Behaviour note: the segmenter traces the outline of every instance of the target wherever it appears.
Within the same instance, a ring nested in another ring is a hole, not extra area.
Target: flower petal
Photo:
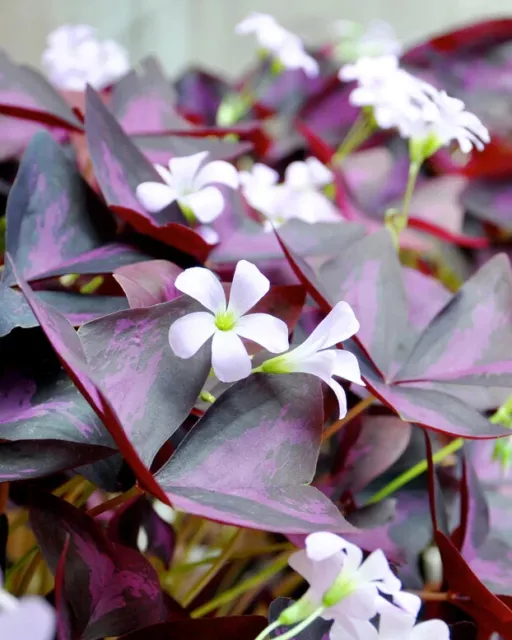
[[[0,612],[0,628],[2,632],[1,636],[3,640],[25,640],[29,638],[32,640],[53,640],[56,626],[56,615],[55,611],[43,598],[34,596],[27,596],[21,599],[15,610],[11,611],[5,611]]]
[[[160,211],[173,202],[176,198],[176,191],[166,184],[154,182],[147,182],[139,185],[136,189],[136,197],[147,212],[154,213]]]
[[[163,166],[159,164],[154,164],[153,166],[160,176],[164,181],[167,185],[173,187],[174,184],[172,175],[171,174],[168,169]]]
[[[310,560],[318,562],[329,558],[345,549],[349,543],[339,536],[330,532],[316,532],[307,536],[305,542],[307,555]]]
[[[208,244],[213,245],[220,243],[220,237],[216,230],[212,227],[207,225],[201,225],[197,227],[196,226],[195,230]]]
[[[401,590],[401,582],[393,573],[390,568],[387,560],[382,550],[378,549],[369,555],[358,570],[359,577],[365,582],[375,582],[381,592],[388,594],[394,594]]]
[[[355,355],[345,350],[335,350],[336,359],[335,359],[333,375],[336,376],[341,377],[352,382],[365,386],[365,384],[361,377],[359,364]]]
[[[300,550],[290,555],[288,559],[288,563],[291,569],[298,573],[309,583],[313,580],[314,572],[314,563],[308,556],[305,550]]]
[[[334,617],[338,619],[345,619],[347,618],[368,621],[376,615],[377,611],[377,607],[378,591],[376,586],[372,584],[367,584],[360,587],[343,599],[337,604],[326,610]]]
[[[311,354],[307,354],[303,357],[301,350],[302,345],[282,356],[290,363],[290,370],[296,372],[308,373],[316,376],[328,384],[330,383],[334,364],[335,355],[333,350],[328,350]]]
[[[200,189],[207,185],[214,183],[219,184],[223,184],[233,189],[237,189],[239,185],[239,177],[236,168],[231,164],[221,160],[207,163],[198,171],[194,180],[194,189]]]
[[[248,311],[269,291],[270,285],[268,278],[262,274],[255,265],[245,260],[240,260],[236,266],[233,278],[227,310],[230,311],[240,317]]]
[[[294,189],[301,189],[310,188],[312,184],[309,169],[305,162],[299,161],[294,161],[288,165],[285,171],[285,185],[291,187]]]
[[[210,270],[200,267],[192,267],[184,271],[176,278],[175,287],[180,291],[188,295],[198,301],[214,314],[226,310],[226,300],[223,288],[219,280]]]
[[[350,305],[346,301],[341,301],[336,304],[330,312],[319,324],[311,334],[301,346],[303,348],[314,351],[321,349],[325,349],[342,342],[354,335],[359,330],[360,326]]]
[[[329,168],[312,155],[305,160],[310,176],[312,182],[315,186],[320,187],[326,186],[334,180],[334,174]]]
[[[398,638],[402,637],[411,638],[410,633],[414,626],[416,617],[406,613],[395,607],[388,601],[379,596],[378,603],[378,608],[380,616],[379,621],[379,628],[380,636],[384,638]]]
[[[203,151],[198,153],[182,157],[174,157],[169,162],[169,168],[174,180],[175,187],[179,189],[179,185],[186,185],[190,187],[201,165],[210,153],[207,151]]]
[[[414,627],[410,636],[410,640],[432,640],[433,637],[437,640],[450,640],[450,630],[447,624],[443,620],[435,619],[420,623]]]
[[[347,405],[346,396],[345,392],[343,388],[339,383],[332,379],[327,382],[327,383],[334,392],[338,401],[339,407],[339,420],[345,417],[347,413]]]
[[[421,598],[414,594],[402,591],[398,591],[400,592],[393,594],[393,603],[403,611],[403,612],[412,616],[416,619],[421,607]]]
[[[218,188],[214,187],[206,187],[198,191],[179,198],[180,203],[190,208],[198,220],[202,223],[209,223],[216,219],[222,212],[224,208],[224,196]]]
[[[212,364],[214,372],[218,379],[223,382],[234,382],[245,378],[249,376],[251,372],[252,366],[251,360],[241,340],[234,331],[218,331],[213,335],[212,348]]]
[[[273,353],[281,353],[289,349],[288,328],[285,322],[269,314],[261,313],[256,313],[243,316],[238,321],[235,327],[236,333],[240,336],[253,341],[262,346],[269,351]]]
[[[178,357],[186,359],[192,357],[214,333],[216,329],[214,316],[210,313],[206,312],[194,312],[181,317],[172,324],[169,330],[169,342],[173,351]]]
[[[379,640],[380,636],[378,631],[369,621],[357,620],[349,618],[344,618],[339,620],[335,620],[329,632],[329,640]]]

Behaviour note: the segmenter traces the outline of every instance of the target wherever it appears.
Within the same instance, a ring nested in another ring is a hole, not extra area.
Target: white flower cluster
[[[235,32],[242,35],[254,33],[261,48],[268,52],[286,69],[302,69],[309,76],[313,77],[318,75],[319,70],[317,61],[305,51],[303,43],[298,36],[283,28],[271,15],[254,12],[236,26]]]
[[[420,155],[430,154],[453,141],[457,141],[462,152],[467,153],[474,147],[481,151],[490,138],[489,133],[477,116],[466,111],[464,103],[460,100],[449,96],[428,83],[416,78],[400,67],[398,58],[393,54],[377,57],[361,57],[354,63],[343,66],[338,74],[341,81],[357,81],[357,87],[353,89],[350,95],[350,103],[365,108],[371,108],[374,119],[379,126],[384,129],[397,128],[402,136],[415,142],[418,149],[422,150]]]
[[[42,56],[42,63],[52,84],[62,90],[77,91],[83,91],[88,83],[97,90],[102,89],[112,84],[129,71],[130,67],[128,54],[124,48],[113,40],[99,40],[93,27],[86,25],[62,25],[47,37],[47,47]]]
[[[449,627],[441,619],[414,624],[422,602],[419,597],[402,591],[401,582],[393,573],[382,551],[374,551],[363,562],[363,553],[359,547],[332,533],[318,532],[307,536],[305,550],[294,553],[289,560],[290,566],[304,577],[309,584],[309,588],[299,601],[281,615],[283,621],[295,617],[301,618],[300,611],[319,611],[318,617],[334,621],[330,631],[330,640],[449,640]],[[378,629],[371,621],[379,615]]]
[[[268,222],[264,226],[265,231],[269,231],[294,218],[308,223],[325,222],[343,222],[340,212],[331,200],[323,193],[322,189],[333,182],[334,178],[333,172],[315,158],[310,156],[305,162],[299,161],[292,162],[286,169],[283,183],[278,184],[279,176],[277,172],[264,164],[256,163],[250,171],[240,171],[240,179],[243,193],[249,204],[268,218]]]
[[[333,31],[339,42],[334,49],[336,58],[344,62],[351,62],[363,57],[385,56],[389,54],[399,56],[402,51],[402,46],[396,37],[393,27],[388,23],[382,20],[371,20],[366,27],[348,20],[337,20],[333,25]]]

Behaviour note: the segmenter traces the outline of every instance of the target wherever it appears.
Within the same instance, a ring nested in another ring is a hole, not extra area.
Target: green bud
[[[92,278],[89,282],[83,285],[80,289],[80,293],[85,294],[92,294],[96,292],[100,288],[104,281],[104,278],[101,276],[97,276]]]
[[[500,464],[504,473],[508,472],[512,464],[512,441],[510,437],[506,438],[502,438],[497,440],[495,444],[492,456],[492,459]]]
[[[213,404],[216,400],[215,396],[214,396],[210,393],[204,390],[200,392],[200,399],[204,402],[211,404]]]
[[[293,372],[293,368],[289,361],[286,357],[286,354],[269,359],[263,362],[255,371],[261,372],[269,374],[284,374]]]

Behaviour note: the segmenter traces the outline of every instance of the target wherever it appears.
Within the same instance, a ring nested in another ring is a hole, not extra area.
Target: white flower
[[[452,141],[457,141],[462,153],[470,153],[473,147],[481,151],[490,140],[490,136],[487,129],[476,115],[465,110],[465,103],[461,100],[450,96],[444,91],[439,91],[432,86],[428,84],[428,93],[431,100],[423,105],[422,117],[405,120],[400,127],[401,133],[404,137],[419,140],[425,140],[430,139],[437,148],[447,145]]]
[[[34,596],[25,596],[19,600],[2,588],[2,576],[0,572],[0,637],[4,640],[53,640],[56,626],[56,616],[55,611],[42,597]]]
[[[270,219],[264,226],[265,231],[269,231],[289,220],[294,218],[302,220],[308,223],[325,222],[339,222],[343,220],[337,208],[321,191],[323,187],[331,183],[334,178],[333,173],[324,165],[313,156],[303,161],[292,162],[286,169],[283,183],[277,185],[278,173],[265,165],[259,164],[254,165],[251,172],[241,172],[241,180],[243,193],[251,206],[266,215]]]
[[[235,27],[236,33],[244,35],[254,33],[260,46],[271,53],[286,69],[303,69],[308,76],[317,76],[319,71],[317,61],[307,54],[300,38],[282,27],[272,15],[253,12]]]
[[[170,327],[169,340],[171,348],[178,357],[190,359],[212,336],[212,364],[214,372],[218,379],[224,382],[233,382],[247,377],[251,372],[251,360],[241,339],[246,338],[259,344],[272,353],[279,353],[288,349],[288,327],[283,321],[268,314],[261,313],[245,314],[268,292],[270,285],[269,280],[250,262],[242,260],[237,263],[234,275],[228,304],[221,283],[212,272],[205,268],[195,267],[186,270],[178,276],[174,284],[177,289],[197,300],[210,311],[191,313],[175,321]]]
[[[392,55],[373,58],[368,57],[360,58],[356,63],[343,66],[338,75],[339,79],[343,81],[358,81],[358,86],[351,92],[349,100],[353,105],[372,108],[374,117],[380,127],[386,129],[394,127],[400,128],[403,122],[412,122],[423,118],[424,106],[430,102],[427,92],[430,86],[400,68],[398,58]]]
[[[130,67],[128,54],[124,48],[113,40],[99,40],[93,28],[87,25],[63,25],[51,33],[47,39],[47,47],[42,56],[42,63],[50,80],[56,87],[65,90],[83,91],[88,83],[96,89],[102,89],[116,81],[128,72]]]
[[[189,156],[172,158],[169,162],[169,170],[158,164],[154,165],[164,183],[156,182],[148,182],[140,184],[137,188],[136,193],[137,197],[145,209],[150,212],[158,212],[176,200],[186,215],[190,212],[202,223],[210,223],[219,216],[224,207],[224,197],[220,189],[211,184],[222,184],[234,189],[238,188],[239,180],[237,171],[234,166],[224,161],[205,162],[208,155],[207,150]]]
[[[288,352],[264,362],[259,368],[264,373],[286,373],[301,372],[315,375],[329,385],[336,395],[339,404],[340,418],[344,417],[347,411],[345,390],[333,377],[341,377],[353,382],[364,386],[360,373],[359,365],[355,356],[346,350],[339,350],[331,347],[348,339],[358,331],[360,326],[349,304],[343,301],[337,303],[331,311],[319,324],[311,334],[302,344]]]
[[[333,631],[338,623],[345,629],[350,629],[353,621],[357,627],[358,622],[367,622],[377,614],[380,593],[391,595],[398,593],[401,588],[401,583],[392,572],[382,550],[375,551],[363,561],[363,553],[359,547],[348,542],[339,536],[328,532],[318,532],[309,535],[306,539],[306,549],[293,554],[289,559],[290,566],[307,580],[309,588],[299,601],[314,610],[319,607],[325,607],[320,617],[334,621]]]
[[[346,20],[337,20],[333,26],[333,31],[341,40],[334,50],[339,59],[347,62],[356,60],[362,57],[372,57],[389,55],[398,56],[402,53],[402,45],[397,39],[393,27],[385,21],[379,20],[371,20],[365,29],[362,25]]]

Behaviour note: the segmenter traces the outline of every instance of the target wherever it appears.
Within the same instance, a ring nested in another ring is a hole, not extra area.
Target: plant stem
[[[285,552],[277,557],[273,563],[257,574],[243,581],[234,587],[224,592],[207,603],[196,609],[190,614],[192,618],[199,618],[204,616],[213,611],[222,605],[229,602],[253,588],[260,585],[283,569],[287,565],[289,552]]]
[[[386,498],[411,481],[427,471],[428,465],[427,459],[423,459],[415,465],[401,474],[372,496],[366,503],[368,505],[377,503]],[[436,464],[442,461],[447,457],[462,448],[464,442],[463,438],[457,438],[441,449],[432,456],[432,461]]]
[[[305,629],[320,616],[325,611],[325,607],[320,607],[311,614],[301,622],[295,626],[287,632],[279,636],[279,640],[289,640],[297,636],[301,632]]]
[[[268,626],[257,636],[255,640],[263,640],[270,635],[271,632],[278,628],[281,624],[278,619]]]
[[[353,408],[349,410],[345,417],[335,422],[325,430],[322,436],[322,442],[323,442],[331,437],[336,433],[344,426],[360,414],[376,400],[373,396],[369,395],[368,397],[361,400]]]
[[[332,159],[332,163],[336,165],[341,165],[346,157],[353,151],[357,149],[369,136],[373,130],[373,125],[364,111],[361,111],[357,118],[347,133],[344,139],[339,146]]]
[[[402,207],[402,215],[404,219],[404,230],[407,226],[410,206],[414,190],[421,166],[419,163],[411,162],[409,169],[408,180],[406,187]]]
[[[100,504],[93,508],[87,511],[87,514],[92,517],[95,517],[105,512],[115,508],[123,504],[129,500],[133,497],[144,494],[139,487],[135,486],[129,490]]]
[[[220,556],[215,560],[213,564],[204,575],[200,577],[198,581],[191,587],[184,597],[181,604],[185,608],[189,606],[193,601],[218,573],[233,553],[235,547],[238,542],[243,530],[239,528],[231,538]]]

